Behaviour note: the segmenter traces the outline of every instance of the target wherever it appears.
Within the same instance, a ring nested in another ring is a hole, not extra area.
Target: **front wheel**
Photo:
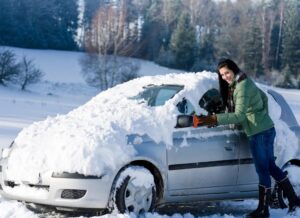
[[[115,207],[120,213],[124,213],[133,212],[137,214],[141,214],[147,212],[152,211],[155,205],[156,199],[156,189],[155,185],[154,178],[150,171],[145,168],[141,166],[130,166],[124,170],[120,175],[117,180],[114,189]]]
[[[300,175],[300,167],[296,165],[290,164],[287,165],[287,166],[283,168],[284,172],[287,174],[290,181],[297,195],[299,196],[300,192],[300,183],[299,179]],[[289,204],[287,198],[283,192],[283,191],[276,183],[273,193],[273,195],[277,197],[275,198],[274,203],[274,208],[279,208],[284,209],[282,208],[287,208]]]

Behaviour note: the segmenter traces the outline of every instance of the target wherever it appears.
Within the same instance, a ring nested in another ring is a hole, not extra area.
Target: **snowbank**
[[[24,204],[14,201],[4,201],[0,196],[0,217],[3,218],[20,218],[18,217],[27,218],[38,218],[39,216],[28,210],[24,205]]]

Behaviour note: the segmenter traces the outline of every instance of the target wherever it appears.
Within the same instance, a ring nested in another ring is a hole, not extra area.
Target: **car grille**
[[[14,183],[16,182],[5,180],[4,183],[5,186],[10,186],[8,187],[14,188],[15,186],[19,186],[19,184]]]
[[[61,198],[66,199],[79,199],[83,197],[86,193],[86,190],[76,190],[70,189],[66,189],[64,190],[63,190],[61,194]]]
[[[43,190],[49,191],[50,187],[49,185],[42,185],[30,184],[27,186],[34,188],[41,189],[45,189]]]
[[[50,186],[48,185],[32,184],[28,184],[29,187],[34,188],[40,189],[44,189],[48,191],[49,191]],[[13,188],[20,185],[21,184],[18,184],[13,181],[11,181],[5,180],[4,183],[5,186],[9,186],[9,187]]]

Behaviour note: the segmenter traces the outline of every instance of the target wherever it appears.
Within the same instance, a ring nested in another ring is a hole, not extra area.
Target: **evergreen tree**
[[[0,16],[0,44],[3,45],[10,45],[11,41],[12,43],[12,38],[13,34],[11,28],[12,25],[14,25],[13,22],[13,17],[12,10],[13,6],[12,5],[12,1],[2,0],[0,0],[0,7],[1,11]]]
[[[264,19],[267,19],[269,24],[270,24],[269,35],[269,49],[268,54],[266,54],[268,58],[268,61],[269,71],[273,69],[278,70],[280,69],[280,61],[279,54],[281,51],[282,33],[283,15],[283,11],[284,7],[283,2],[285,0],[274,0],[266,3],[270,4],[269,5],[267,9],[269,13],[269,15]]]
[[[216,50],[215,47],[215,40],[217,33],[218,28],[216,28],[217,24],[219,21],[217,14],[218,12],[217,7],[217,3],[213,1],[209,0],[191,0],[189,1],[183,1],[183,2],[188,10],[188,12],[191,16],[191,24],[195,27],[196,33],[196,42],[197,40],[196,55],[195,62],[191,70],[194,71],[210,70],[213,71],[215,70],[215,62],[216,64],[215,55]]]
[[[49,19],[51,14],[49,14],[45,17],[39,17],[40,9],[42,5],[49,10],[48,1],[42,4],[40,1],[34,0],[12,0],[10,1],[13,6],[11,13],[13,18],[13,21],[10,26],[7,27],[11,34],[11,39],[9,45],[21,47],[27,47],[36,48],[41,47],[41,40],[48,40],[43,37],[43,32],[40,27],[44,26],[38,23],[42,23],[46,20]]]
[[[182,9],[182,1],[180,0],[173,0],[171,1],[161,1],[160,15],[160,19],[162,23],[161,34],[161,39],[165,47],[169,44],[173,30],[175,29],[178,22],[178,17],[179,19]]]
[[[56,27],[55,20],[55,16],[52,12],[55,10],[53,1],[45,1],[47,2],[36,0],[19,0],[19,7],[16,13],[18,25],[18,29],[15,30],[17,39],[16,38],[16,43],[18,47],[41,48],[52,48],[51,45],[54,37],[55,37],[53,29],[57,28]]]
[[[182,14],[180,17],[179,22],[177,26],[172,35],[170,43],[170,48],[172,52],[174,55],[175,62],[173,63],[174,67],[185,70],[190,70],[194,63],[195,57],[195,51],[197,44],[196,45],[195,31],[194,27],[191,26],[190,18],[188,14]]]
[[[164,66],[171,67],[175,62],[174,55],[171,51],[171,50],[163,48],[165,47],[163,46],[162,46],[158,55],[157,59],[154,61],[158,64]]]
[[[220,1],[216,15],[214,15],[218,17],[217,30],[215,48],[217,48],[216,55],[220,58],[229,57],[234,58],[237,62],[241,62],[241,58],[240,58],[244,48],[241,45],[245,38],[245,32],[249,26],[248,21],[249,23],[248,15],[251,10],[251,1],[246,0],[242,1],[239,1]],[[243,3],[243,7],[238,5]]]
[[[283,50],[282,56],[283,62],[283,67],[289,66],[290,72],[292,77],[295,77],[299,79],[300,75],[300,19],[300,5],[299,1],[295,0],[289,0],[285,2],[286,6],[286,8],[284,17],[285,23],[284,21],[283,32],[283,40],[282,44]]]
[[[29,0],[28,4],[26,5],[23,0],[12,0],[13,7],[12,10],[12,15],[14,19],[13,23],[12,24],[9,28],[12,34],[11,37],[11,44],[9,45],[17,46],[21,47],[21,46],[26,40],[28,36],[28,32],[31,32],[32,28],[32,27],[28,25],[28,20],[30,19],[29,10],[29,5],[31,5],[31,1]],[[24,48],[27,45],[23,45]]]
[[[54,4],[56,5],[56,9],[54,11],[56,19],[56,28],[54,33],[52,34],[56,36],[53,41],[53,46],[50,47],[58,49],[72,50],[76,48],[75,37],[76,36],[78,16],[77,0],[67,0],[69,1],[54,0]]]
[[[159,53],[160,49],[162,45],[161,35],[162,23],[158,18],[160,13],[159,10],[161,7],[161,0],[153,0],[150,5],[148,9],[146,10],[143,22],[142,31],[141,42],[142,40],[143,45],[140,50],[139,55],[139,57],[144,58],[150,60],[155,60],[157,57]],[[164,50],[167,47],[165,46]]]
[[[281,59],[276,57],[277,52],[280,53],[282,53],[282,45],[281,47],[282,41],[280,37],[279,39],[279,35],[280,29],[279,25],[275,25],[272,30],[271,36],[270,47],[271,47],[269,57],[270,55],[270,64],[273,69],[279,70],[281,65]],[[279,49],[279,51],[276,50]]]
[[[78,17],[77,6],[77,0],[70,0],[66,1],[54,0],[43,1],[39,0],[10,0],[8,1],[1,1],[0,5],[7,9],[7,13],[1,13],[0,17],[3,16],[3,20],[0,20],[0,42],[8,45],[21,47],[38,48],[64,49],[68,50],[77,48],[74,39],[77,29],[77,21]]]
[[[183,7],[182,6],[182,0],[163,1],[165,0],[152,0],[148,8],[144,17],[144,23],[143,25],[141,43],[144,45],[140,53],[142,57],[152,60],[156,61],[160,51],[164,50],[165,52],[169,53],[168,48],[170,41],[171,36],[176,26]]]
[[[261,31],[256,22],[256,19],[253,18],[252,23],[251,29],[248,31],[244,47],[244,55],[243,60],[245,65],[244,69],[248,72],[252,74],[256,77],[260,76],[263,74],[262,61],[262,35]]]
[[[214,35],[210,30],[210,32],[205,34],[202,38],[200,42],[198,44],[200,45],[195,48],[198,50],[195,58],[195,62],[191,70],[194,71],[199,71],[206,70],[215,71],[215,61],[216,63],[215,53],[214,40],[215,42]]]

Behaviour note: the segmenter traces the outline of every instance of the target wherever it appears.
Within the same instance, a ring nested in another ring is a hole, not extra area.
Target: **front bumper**
[[[109,176],[105,176],[100,179],[94,179],[89,178],[85,179],[63,178],[56,178],[50,177],[48,185],[38,184],[40,185],[19,184],[15,184],[11,181],[7,181],[5,177],[5,164],[2,159],[2,164],[0,161],[0,165],[2,169],[0,173],[0,194],[5,198],[32,203],[40,204],[44,205],[53,206],[58,210],[70,210],[78,208],[97,209],[103,209],[107,208],[110,195],[111,186],[112,182]],[[62,197],[62,193],[66,190],[86,190],[83,196],[78,199],[67,199]]]

